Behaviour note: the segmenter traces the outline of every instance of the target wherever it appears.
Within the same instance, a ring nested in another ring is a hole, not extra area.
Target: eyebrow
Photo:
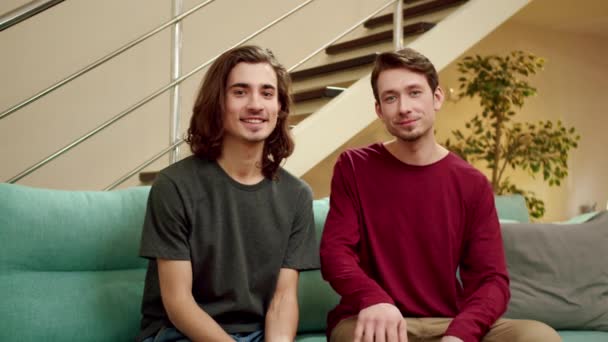
[[[417,83],[413,83],[411,84],[406,86],[404,89],[408,90],[417,89],[423,88],[423,85]],[[380,96],[383,96],[389,94],[395,94],[399,92],[401,90],[399,89],[389,89],[380,93]]]
[[[235,83],[231,85],[230,84],[229,89],[234,88],[247,88],[247,89],[251,88],[251,85],[247,83]],[[276,87],[274,85],[270,84],[263,84],[262,87],[262,89],[276,89]]]

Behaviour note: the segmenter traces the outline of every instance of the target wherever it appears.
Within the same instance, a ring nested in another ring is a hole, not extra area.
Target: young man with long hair
[[[140,254],[149,260],[143,299],[140,341],[294,341],[298,318],[297,289],[298,271],[318,267],[318,253],[314,232],[311,189],[306,184],[280,167],[281,162],[292,153],[294,145],[288,129],[287,118],[291,108],[289,75],[268,50],[253,46],[242,46],[221,55],[208,70],[194,106],[187,139],[193,154],[161,171],[151,189],[142,236]]]
[[[484,175],[437,143],[434,134],[435,113],[441,108],[444,98],[435,68],[426,57],[411,49],[379,54],[371,78],[377,115],[395,140],[343,152],[336,163],[331,186],[330,208],[321,242],[321,260],[323,276],[342,297],[341,302],[328,316],[328,336],[331,342],[356,341],[377,342],[416,341],[467,342],[488,341],[561,341],[556,332],[545,324],[533,321],[498,319],[505,311],[510,296],[509,283],[501,235],[491,187]]]

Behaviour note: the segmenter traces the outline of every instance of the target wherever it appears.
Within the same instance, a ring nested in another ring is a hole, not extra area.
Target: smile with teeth
[[[240,120],[246,123],[258,124],[267,121],[260,118],[249,118],[247,119],[242,119]]]

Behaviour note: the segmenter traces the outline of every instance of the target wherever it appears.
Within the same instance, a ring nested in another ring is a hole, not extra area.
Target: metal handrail
[[[0,32],[27,19],[52,7],[66,0],[35,0],[8,12],[0,17]]]
[[[362,25],[367,20],[371,18],[392,4],[400,0],[391,0],[346,30],[337,36],[291,67],[287,70],[290,72],[299,66],[304,63],[324,49],[337,41],[356,28]],[[160,158],[165,154],[169,152],[174,148],[185,142],[181,139],[176,142],[176,143],[165,149],[150,159],[147,160],[143,163],[108,186],[103,190],[111,190],[123,183],[131,177],[139,172],[152,163]]]
[[[308,0],[294,8],[248,36],[208,61],[172,82],[156,91],[102,124],[93,130],[87,133],[46,158],[25,170],[7,181],[9,183],[14,183],[19,180],[35,171],[46,164],[83,142],[90,138],[148,102],[154,99],[169,89],[187,79],[214,61],[224,52],[236,47],[253,38],[297,11],[314,0]]]
[[[7,109],[0,114],[0,120],[8,116],[18,110],[34,102],[86,73],[96,68],[106,62],[119,55],[170,26],[190,15],[216,0],[207,0],[178,16],[151,31],[128,43],[116,50],[92,63],[78,71],[58,82],[29,98]]]
[[[300,61],[288,69],[289,72],[293,71],[293,70],[301,65],[317,54],[343,37],[355,29],[360,26],[366,21],[374,16],[389,6],[397,1],[402,1],[400,0],[391,0],[386,3],[376,10],[364,18],[359,21],[354,25],[349,28],[345,31],[338,35],[328,42]]]
[[[175,148],[180,146],[181,144],[185,142],[183,139],[179,139],[168,147],[162,150],[154,156],[138,166],[126,174],[121,177],[117,180],[102,190],[106,191],[111,190],[123,183],[130,178],[166,154],[170,152]]]

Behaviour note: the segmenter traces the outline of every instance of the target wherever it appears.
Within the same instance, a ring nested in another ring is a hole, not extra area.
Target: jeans
[[[161,329],[155,336],[151,336],[145,339],[143,342],[189,342],[190,340],[175,328],[166,327]],[[237,342],[264,342],[264,330],[260,330],[250,333],[246,333],[228,334]]]

